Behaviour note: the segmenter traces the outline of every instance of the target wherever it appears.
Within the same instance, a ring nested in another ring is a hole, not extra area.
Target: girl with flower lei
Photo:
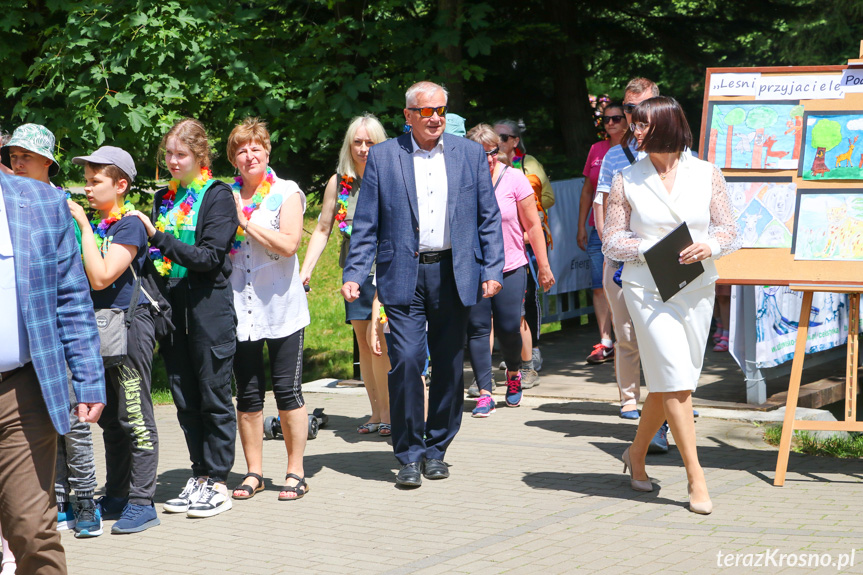
[[[192,464],[191,475],[178,495],[164,503],[163,512],[184,513],[191,517],[210,517],[232,508],[226,483],[234,458],[236,435],[236,415],[231,396],[231,385],[237,321],[229,278],[233,269],[228,254],[234,241],[238,224],[234,196],[228,184],[212,179],[209,143],[203,125],[195,119],[184,119],[173,126],[159,145],[172,178],[168,186],[155,193],[152,219],[137,211],[131,212],[143,221],[150,239],[151,253],[160,272],[168,277],[166,298],[172,306],[175,331],[159,343]]]
[[[387,139],[381,123],[373,115],[367,114],[353,119],[347,129],[339,157],[337,173],[330,178],[324,193],[320,218],[310,240],[300,274],[306,286],[336,224],[342,236],[340,263],[342,268],[348,252],[352,227],[353,212],[356,207],[357,198],[361,197],[360,190],[370,147]],[[390,435],[389,399],[387,385],[388,362],[384,343],[382,355],[374,354],[368,342],[369,327],[372,322],[372,300],[375,293],[371,274],[361,287],[361,297],[354,302],[346,303],[346,322],[352,325],[358,343],[361,375],[370,400],[371,414],[367,421],[357,428],[358,433],[365,434],[378,432],[384,435]]]

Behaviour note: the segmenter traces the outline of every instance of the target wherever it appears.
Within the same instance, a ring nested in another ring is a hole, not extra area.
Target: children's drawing
[[[730,195],[744,248],[789,248],[792,244],[792,235],[796,198],[796,185],[787,178],[772,178],[768,181],[753,181],[742,178],[728,177],[727,188]]]
[[[707,160],[724,168],[751,169],[768,169],[781,170],[798,168],[800,143],[802,139],[804,109],[802,105],[792,102],[724,102],[711,102],[710,117],[710,132],[707,147]]]
[[[863,179],[863,142],[859,139],[863,132],[863,111],[850,111],[841,113],[819,112],[806,112],[804,116],[804,133],[803,160],[800,164],[798,172],[804,180],[856,180]]]
[[[850,192],[846,190],[833,190],[817,191],[805,190],[800,193],[795,224],[794,243],[795,260],[863,261],[863,192]]]

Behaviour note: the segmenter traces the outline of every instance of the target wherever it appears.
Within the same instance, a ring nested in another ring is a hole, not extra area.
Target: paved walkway
[[[648,471],[659,489],[646,495],[632,491],[618,459],[635,432],[635,424],[617,418],[617,407],[604,403],[527,398],[518,409],[502,407],[488,420],[465,417],[461,431],[446,456],[453,476],[407,492],[394,486],[395,463],[389,443],[380,437],[358,437],[354,427],[365,421],[368,405],[363,389],[344,389],[333,393],[311,392],[305,393],[309,409],[325,407],[330,425],[308,444],[305,466],[311,489],[307,497],[297,502],[276,502],[286,460],[282,441],[265,441],[266,491],[214,518],[195,520],[179,515],[161,515],[162,525],[141,534],[121,536],[106,534],[96,539],[76,540],[67,531],[63,537],[72,574],[234,573],[251,574],[339,573],[431,574],[450,573],[691,573],[720,572],[807,573],[813,570],[777,566],[782,554],[819,554],[820,559],[838,561],[857,547],[854,567],[843,572],[863,572],[861,501],[863,497],[863,466],[860,462],[792,455],[786,488],[771,486],[777,452],[762,442],[753,424],[703,417],[697,420],[699,451],[715,506],[712,516],[699,516],[686,511],[686,478],[677,450],[648,458]],[[179,492],[189,473],[186,450],[172,405],[156,408],[161,444],[158,503]],[[716,554],[767,553],[768,568],[743,568],[746,557],[740,556],[738,568],[719,569]],[[240,446],[230,484],[236,486],[244,469]],[[100,482],[104,479],[101,437],[95,438]],[[816,572],[837,573],[836,567],[825,567]]]

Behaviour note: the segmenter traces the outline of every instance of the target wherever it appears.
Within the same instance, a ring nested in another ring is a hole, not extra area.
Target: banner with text
[[[848,79],[846,74],[796,75],[763,75],[759,73],[717,73],[710,76],[709,96],[729,96],[754,97],[758,100],[796,100],[819,99],[843,99],[847,86],[854,86],[854,79]]]
[[[584,181],[583,177],[552,182],[552,187],[555,194],[555,205],[548,210],[549,223],[555,247],[549,251],[549,263],[556,282],[548,293],[552,295],[562,294],[592,287],[589,256],[577,246],[577,238],[580,196]]]

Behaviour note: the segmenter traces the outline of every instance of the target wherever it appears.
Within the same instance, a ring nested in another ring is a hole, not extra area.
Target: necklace
[[[345,221],[347,215],[348,205],[348,201],[352,188],[351,183],[354,181],[352,177],[346,175],[341,178],[341,190],[337,198],[338,208],[335,219],[338,223],[340,231],[349,237],[352,232],[352,225],[348,225]]]
[[[661,180],[666,180],[666,179],[670,173],[676,169],[679,164],[679,157],[678,160],[668,169],[664,172],[660,173],[658,169],[657,168],[657,172]]]
[[[124,215],[135,208],[130,202],[127,201],[120,207],[115,206],[110,212],[108,216],[97,223],[98,218],[94,218],[90,223],[93,230],[97,248],[101,251],[109,227],[124,217]]]
[[[272,184],[275,183],[275,175],[272,169],[268,166],[264,177],[255,190],[253,195],[251,204],[243,208],[243,212],[245,217],[250,220],[252,214],[262,203],[265,197],[270,193]],[[230,253],[233,254],[237,252],[245,238],[245,231],[242,227],[238,227],[234,242]],[[242,191],[243,181],[242,176],[235,176],[235,182],[232,186],[232,190],[238,194]]]
[[[202,191],[212,178],[212,172],[207,167],[202,167],[200,174],[189,185],[186,189],[186,195],[182,203],[175,210],[174,205],[179,185],[179,180],[173,179],[169,182],[168,191],[163,197],[158,216],[154,227],[159,231],[163,232],[170,228],[174,236],[179,239],[181,225],[187,218],[198,198],[198,194]],[[158,248],[152,247],[148,250],[158,272],[163,276],[167,276],[170,272],[172,265],[171,260],[163,256]],[[169,215],[174,214],[175,223],[171,224]]]

